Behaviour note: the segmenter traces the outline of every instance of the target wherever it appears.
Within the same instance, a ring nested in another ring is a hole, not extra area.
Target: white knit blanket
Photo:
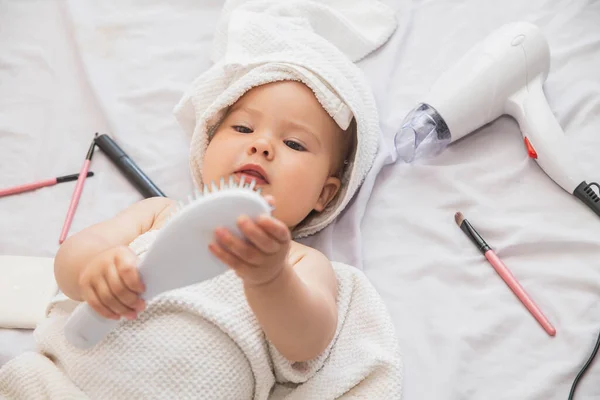
[[[61,296],[50,305],[48,318],[34,331],[38,351],[23,354],[4,365],[0,372],[0,398],[23,399],[203,399],[395,399],[401,396],[402,367],[397,338],[385,305],[365,276],[358,270],[343,264],[334,264],[338,282],[338,301],[339,317],[335,338],[325,352],[311,362],[295,363],[288,362],[265,337],[245,299],[241,282],[234,273],[228,272],[210,281],[165,293],[154,299],[136,321],[125,322],[96,347],[85,351],[74,348],[66,341],[63,330],[69,314],[78,303]],[[142,257],[158,231],[150,231],[131,244],[131,248]]]

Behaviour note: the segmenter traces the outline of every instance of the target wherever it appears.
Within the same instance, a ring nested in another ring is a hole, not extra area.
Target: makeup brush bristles
[[[462,213],[460,212],[456,212],[455,215],[455,220],[456,224],[460,226],[463,222],[464,221],[464,217]]]

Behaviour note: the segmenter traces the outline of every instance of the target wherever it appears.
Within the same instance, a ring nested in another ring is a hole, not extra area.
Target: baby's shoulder
[[[312,260],[317,260],[331,265],[334,270],[345,270],[347,269],[361,272],[351,265],[341,262],[334,261],[329,259],[324,253],[314,248],[301,243],[300,242],[292,241],[290,248],[288,260],[292,261],[292,265],[300,259],[308,257]]]
[[[330,265],[335,274],[339,276],[340,274],[345,275],[363,275],[362,271],[351,265],[343,262],[334,261],[330,259],[322,252],[314,248],[298,242],[292,241],[290,248],[288,259],[293,266],[300,260],[306,258],[310,259],[313,262]]]
[[[292,240],[290,247],[288,258],[292,265],[296,264],[300,260],[304,258],[308,257],[312,259],[318,259],[324,262],[330,262],[325,254],[316,249],[298,242]]]

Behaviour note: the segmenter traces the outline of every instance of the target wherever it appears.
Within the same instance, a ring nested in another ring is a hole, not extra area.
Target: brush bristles
[[[222,178],[221,177],[217,185],[213,180],[208,184],[203,185],[202,191],[201,193],[198,189],[194,189],[194,197],[197,198],[216,192],[231,189],[247,189],[255,192],[260,194],[262,190],[261,188],[256,188],[256,180],[252,179],[248,184],[243,176],[237,184],[232,176],[226,182],[225,178]]]
[[[177,214],[190,204],[203,197],[217,192],[232,189],[243,189],[252,191],[260,195],[261,193],[261,188],[256,188],[256,180],[252,179],[251,183],[246,183],[243,176],[237,184],[232,176],[226,182],[225,178],[221,178],[218,187],[213,180],[210,184],[204,184],[201,192],[198,188],[194,188],[193,194],[187,196],[187,202],[181,201],[178,200],[174,208],[167,217],[167,223]]]
[[[225,178],[220,178],[218,185],[213,181],[208,184],[203,185],[202,189],[195,188],[192,195],[188,195],[187,202],[189,203],[204,196],[220,191],[231,189],[247,189],[256,192],[257,194],[261,194],[262,190],[261,188],[256,188],[256,180],[252,179],[250,183],[245,182],[245,178],[243,176],[237,184],[232,176],[226,182]],[[183,202],[179,201],[177,206],[178,210],[184,206]]]
[[[464,221],[464,217],[462,213],[460,212],[456,212],[455,215],[455,221],[458,226],[462,225],[463,221]]]

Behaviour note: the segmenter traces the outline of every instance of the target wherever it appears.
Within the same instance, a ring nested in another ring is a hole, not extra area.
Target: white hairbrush
[[[213,184],[209,187],[205,185],[203,194],[196,192],[195,199],[190,196],[190,204],[184,206],[181,202],[175,213],[160,231],[138,268],[146,289],[142,297],[147,302],[161,293],[201,282],[215,277],[227,271],[227,267],[209,251],[208,246],[213,238],[215,229],[219,226],[225,227],[239,237],[243,237],[236,224],[238,216],[244,214],[253,219],[262,214],[270,214],[272,208],[263,197],[254,190],[254,181],[250,184],[244,184],[244,178],[237,185],[231,177],[227,185],[222,178],[220,188]],[[86,303],[81,303],[73,312],[65,326],[65,336],[73,346],[83,349],[90,348],[99,342],[122,321],[108,319],[99,315]]]

